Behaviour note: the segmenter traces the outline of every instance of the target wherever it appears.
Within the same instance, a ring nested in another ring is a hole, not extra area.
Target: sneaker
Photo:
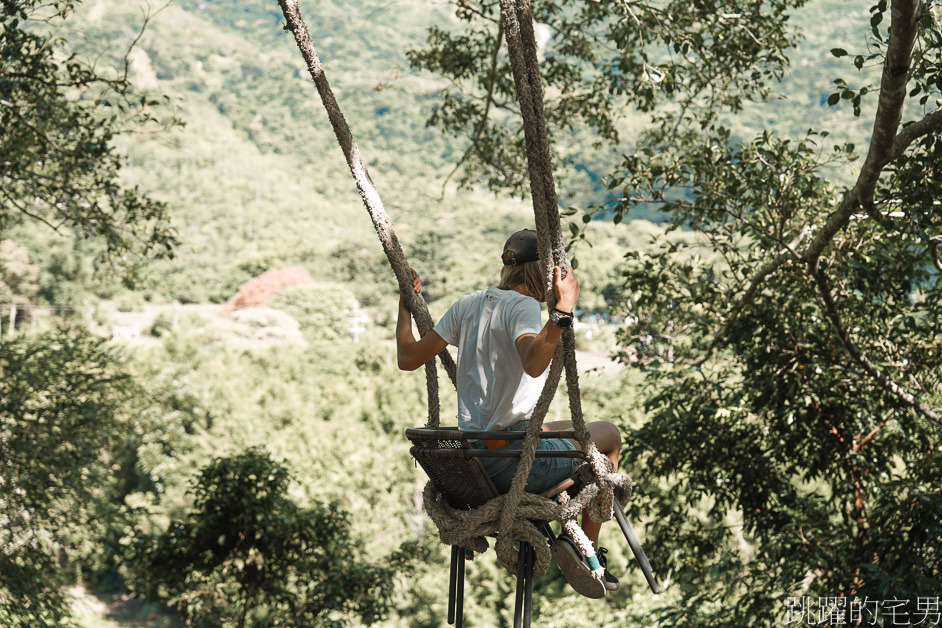
[[[613,591],[618,589],[619,585],[619,580],[607,570],[607,557],[606,555],[608,551],[605,547],[598,547],[596,555],[600,564],[604,570],[604,585],[607,591]]]
[[[607,590],[606,584],[594,577],[591,570],[585,562],[581,553],[571,538],[563,534],[558,536],[551,548],[552,555],[572,588],[585,597],[596,599],[604,597]]]

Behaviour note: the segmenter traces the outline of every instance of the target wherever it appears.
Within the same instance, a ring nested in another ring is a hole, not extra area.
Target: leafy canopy
[[[398,553],[386,564],[370,563],[350,535],[349,517],[335,504],[318,504],[308,509],[299,507],[288,496],[289,470],[255,447],[235,457],[216,459],[197,476],[193,492],[193,509],[181,520],[173,521],[166,533],[139,539],[130,562],[140,593],[162,600],[181,611],[192,626],[341,626],[354,615],[368,626],[383,619],[389,611],[395,573],[404,566],[409,552]]]
[[[139,389],[123,370],[122,359],[100,339],[75,329],[5,340],[0,346],[0,520],[0,625],[11,626],[64,625],[69,615],[68,605],[59,588],[70,574],[55,557],[80,559],[87,555],[87,544],[100,545],[104,526],[118,514],[113,499],[116,481],[112,473],[114,453],[129,436],[129,421]]]
[[[177,242],[165,205],[120,185],[118,174],[123,160],[113,141],[118,134],[163,125],[153,111],[158,102],[136,93],[128,79],[128,55],[121,70],[105,73],[69,51],[66,42],[52,34],[76,3],[63,0],[4,0],[0,5],[0,127],[0,231],[27,220],[38,221],[60,232],[98,238],[104,242],[104,257],[115,265],[130,269],[141,261],[140,255],[169,256]]]
[[[787,66],[786,50],[796,38],[787,21],[788,11],[803,5],[805,0],[724,3],[722,7],[706,2],[643,2],[554,0],[534,4],[532,13],[545,39],[541,60],[541,72],[547,97],[545,107],[547,129],[557,145],[557,158],[566,155],[569,163],[583,156],[562,150],[575,136],[587,144],[594,140],[583,132],[590,128],[598,145],[619,143],[619,121],[629,105],[649,113],[667,98],[675,98],[686,111],[693,107],[709,123],[721,109],[738,111],[746,99],[766,97]],[[426,47],[408,53],[414,68],[432,71],[449,79],[449,87],[440,91],[428,124],[470,142],[456,166],[463,169],[460,181],[466,185],[482,183],[492,189],[521,193],[528,182],[522,128],[496,0],[459,0],[453,4],[462,29],[454,33],[437,27],[430,28]]]

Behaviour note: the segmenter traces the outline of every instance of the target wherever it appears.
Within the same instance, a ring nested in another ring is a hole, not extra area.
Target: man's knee
[[[618,451],[621,445],[621,436],[619,430],[613,423],[606,421],[597,421],[591,423],[587,426],[592,436],[592,439],[601,452],[606,453]]]

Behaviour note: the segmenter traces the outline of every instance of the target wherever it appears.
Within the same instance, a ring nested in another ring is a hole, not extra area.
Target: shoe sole
[[[551,549],[552,556],[559,566],[567,581],[574,590],[587,598],[596,599],[604,597],[607,590],[605,584],[593,576],[591,571],[584,561],[580,552],[571,542],[564,538],[557,538]]]

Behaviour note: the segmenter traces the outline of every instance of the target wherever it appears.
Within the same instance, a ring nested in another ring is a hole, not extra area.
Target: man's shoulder
[[[490,288],[486,288],[465,295],[459,298],[456,304],[469,304],[479,302],[486,299]]]
[[[501,290],[494,288],[495,292],[500,293],[500,297],[508,305],[512,308],[522,307],[526,308],[539,310],[540,306],[539,302],[531,296],[522,294],[513,290]]]
[[[456,301],[453,307],[461,309],[483,308],[485,303],[491,303],[493,308],[499,301],[504,312],[513,311],[521,307],[539,311],[540,307],[538,302],[531,297],[512,290],[503,290],[492,286],[485,288],[463,296]]]
[[[499,307],[500,317],[506,326],[514,326],[522,320],[533,321],[539,321],[541,309],[540,303],[532,297],[512,290],[501,290],[493,287],[495,297],[500,303]]]

